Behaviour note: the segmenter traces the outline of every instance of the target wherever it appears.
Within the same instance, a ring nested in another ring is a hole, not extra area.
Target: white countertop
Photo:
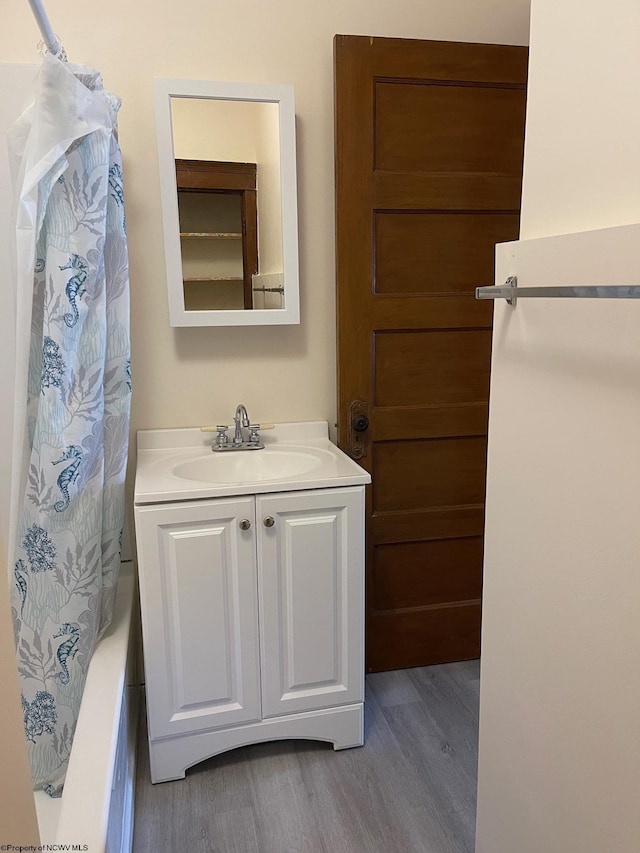
[[[327,421],[276,424],[274,429],[260,433],[265,450],[212,452],[211,447],[215,434],[201,432],[199,428],[146,430],[137,432],[137,463],[134,500],[136,504],[144,504],[274,492],[363,485],[371,482],[370,474],[329,441]],[[285,477],[269,471],[267,479],[264,472],[266,460],[273,466],[281,455],[285,470],[288,459],[302,460],[308,469]],[[240,462],[245,472],[241,480],[217,482],[214,472],[218,463],[221,467]],[[178,475],[176,471],[197,471],[193,478]]]

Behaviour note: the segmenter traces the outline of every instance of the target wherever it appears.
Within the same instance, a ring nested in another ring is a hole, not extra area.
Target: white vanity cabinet
[[[205,758],[239,745],[280,738],[307,738],[331,741],[337,750],[363,743],[364,653],[364,485],[137,505],[135,511],[139,568],[152,782],[184,777],[185,768]]]

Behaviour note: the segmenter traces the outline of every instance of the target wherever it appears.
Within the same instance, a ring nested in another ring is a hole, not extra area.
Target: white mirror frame
[[[295,128],[295,115],[293,86],[284,84],[243,83],[193,80],[154,79],[154,92],[167,282],[170,322],[171,327],[200,326],[236,326],[296,324],[300,323]],[[229,100],[274,103],[279,104],[279,127],[284,293],[284,309],[207,310],[187,311],[185,307],[171,108],[171,97],[217,100]]]

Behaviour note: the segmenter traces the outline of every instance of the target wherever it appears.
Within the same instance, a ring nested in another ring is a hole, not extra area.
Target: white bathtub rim
[[[53,799],[41,790],[34,793],[42,844],[86,844],[90,853],[98,853],[105,850],[119,729],[124,693],[134,590],[133,563],[123,563],[120,570],[112,624],[94,651],[88,671],[62,798]]]

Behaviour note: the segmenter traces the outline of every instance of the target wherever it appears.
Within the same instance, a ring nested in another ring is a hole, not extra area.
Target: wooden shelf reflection
[[[202,282],[225,281],[243,281],[243,276],[224,275],[219,276],[191,277],[184,277],[182,282]]]
[[[197,239],[229,239],[238,240],[242,238],[242,234],[237,232],[180,232],[180,238]]]

